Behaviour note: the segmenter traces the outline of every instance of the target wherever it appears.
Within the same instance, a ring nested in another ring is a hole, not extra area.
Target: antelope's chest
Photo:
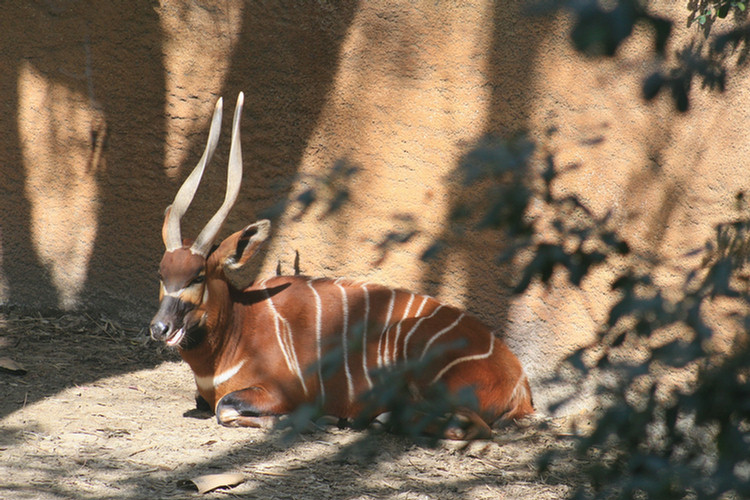
[[[197,388],[202,397],[213,406],[224,395],[230,392],[241,389],[244,385],[243,368],[247,364],[247,360],[239,360],[238,362],[225,366],[220,367],[212,373],[200,374],[194,371],[194,376]]]

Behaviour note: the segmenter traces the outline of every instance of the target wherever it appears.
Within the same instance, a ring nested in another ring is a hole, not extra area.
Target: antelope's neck
[[[208,296],[205,306],[205,320],[204,327],[206,331],[203,341],[193,349],[181,351],[181,356],[190,366],[195,375],[200,377],[212,375],[221,369],[221,365],[227,362],[227,351],[232,350],[232,346],[237,344],[239,332],[234,327],[234,311],[227,284],[220,280],[211,280],[208,284]]]

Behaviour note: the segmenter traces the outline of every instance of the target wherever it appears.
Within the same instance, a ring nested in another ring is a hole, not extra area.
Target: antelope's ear
[[[221,265],[227,278],[233,286],[240,290],[244,289],[252,283],[254,276],[252,266],[247,266],[248,262],[257,251],[261,244],[270,236],[270,220],[260,220],[229,236],[223,241],[217,250],[222,261]]]

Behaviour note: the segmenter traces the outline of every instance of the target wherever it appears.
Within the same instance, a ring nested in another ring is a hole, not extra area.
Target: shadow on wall
[[[239,198],[225,225],[225,232],[235,231],[284,204],[295,179],[305,150],[329,95],[340,59],[340,47],[358,7],[357,1],[336,5],[325,2],[308,2],[288,8],[274,2],[267,2],[244,9],[240,35],[228,69],[223,94],[232,100],[242,90],[245,94],[243,134],[243,184]],[[213,208],[199,209],[197,213],[212,213],[223,198],[225,186],[223,176],[205,195],[196,197],[196,207],[205,202]],[[225,165],[229,141],[226,133],[214,163]],[[264,256],[260,255],[254,259],[261,262]]]
[[[157,300],[156,268],[163,249],[160,234],[163,211],[204,146],[205,133],[185,138],[188,153],[185,167],[176,180],[167,177],[164,170],[167,103],[165,57],[181,57],[167,52],[161,16],[171,14],[149,2],[110,2],[98,9],[89,9],[81,2],[59,0],[6,7],[3,17],[4,71],[0,86],[6,96],[4,151],[0,204],[0,302],[36,309],[83,307],[104,310],[141,321],[148,319]],[[285,10],[270,3],[244,8],[239,39],[230,58],[225,86],[212,91],[232,101],[241,89],[246,95],[244,136],[245,174],[242,207],[227,221],[227,228],[247,224],[244,214],[259,212],[283,194],[273,189],[290,185],[336,68],[339,44],[358,4],[336,9],[325,3],[311,3],[305,7]],[[226,131],[192,212],[200,215],[201,221],[187,222],[186,236],[193,236],[223,197],[224,175],[229,143]]]
[[[8,109],[2,116],[4,130],[11,131],[3,140],[4,158],[1,165],[5,195],[0,198],[2,233],[2,273],[5,278],[5,302],[31,308],[74,308],[82,297],[102,305],[105,296],[132,289],[137,273],[134,256],[145,254],[141,239],[151,208],[146,184],[164,185],[164,176],[159,166],[163,149],[164,71],[159,20],[150,2],[109,2],[93,10],[82,3],[60,1],[7,5],[3,14],[4,70],[1,84]]]
[[[526,11],[527,2],[519,0],[511,2],[493,2],[493,33],[487,65],[487,75],[490,92],[486,125],[483,135],[488,138],[510,138],[529,129],[529,116],[531,112],[534,62],[538,55],[539,45],[547,33],[552,20],[548,16],[540,17],[531,16]],[[446,273],[457,267],[466,275],[465,303],[468,310],[503,334],[507,329],[510,292],[513,286],[514,271],[506,266],[498,266],[497,260],[505,245],[501,231],[479,231],[471,224],[462,227],[453,220],[448,220],[437,240],[445,250],[428,259],[428,268],[423,277],[424,292],[437,294],[441,283],[446,280]],[[475,202],[477,194],[473,188],[464,188],[459,179],[452,179],[448,214],[454,215],[468,201]],[[468,144],[466,155],[470,152],[481,144]],[[486,200],[490,204],[496,200]]]

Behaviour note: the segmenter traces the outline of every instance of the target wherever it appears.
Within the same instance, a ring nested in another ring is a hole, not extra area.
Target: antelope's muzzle
[[[185,320],[188,313],[196,307],[178,298],[169,296],[165,296],[162,300],[156,314],[150,324],[150,334],[152,338],[157,341],[164,341],[167,345],[174,346],[179,346],[185,335],[188,327]]]

